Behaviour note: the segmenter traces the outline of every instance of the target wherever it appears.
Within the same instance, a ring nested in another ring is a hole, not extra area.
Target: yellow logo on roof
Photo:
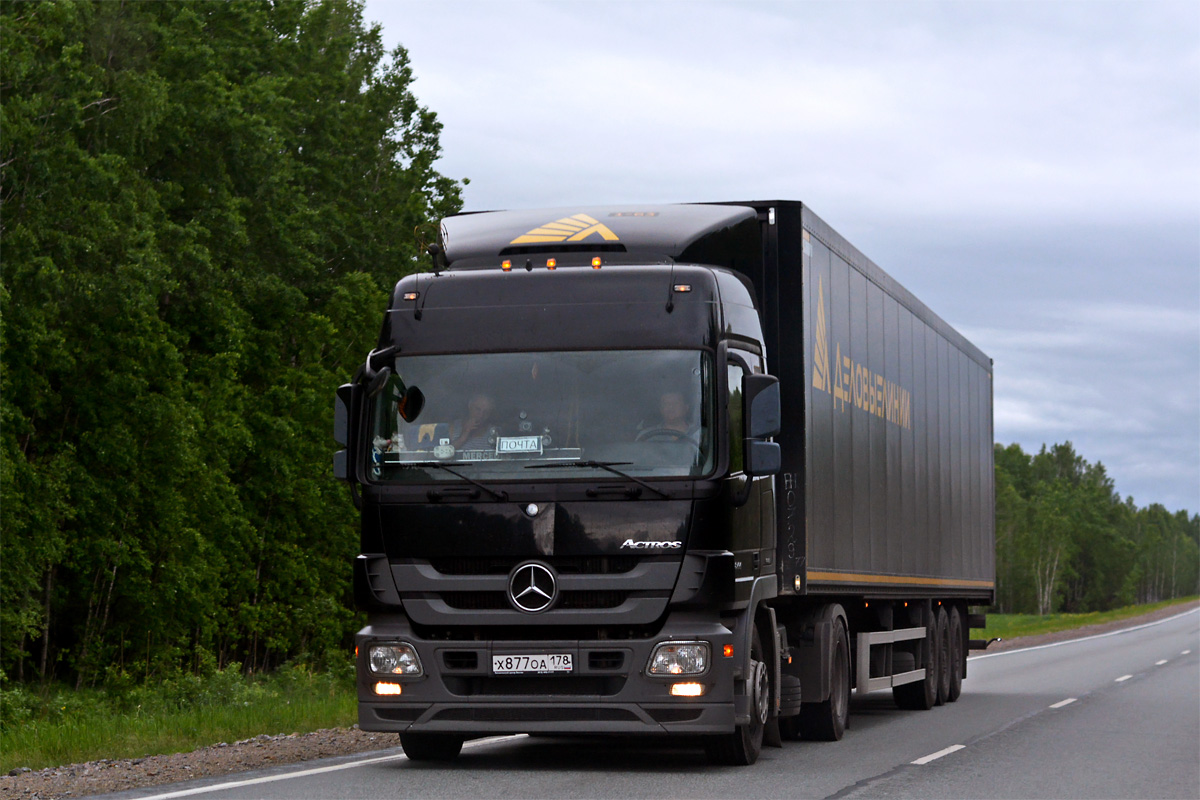
[[[560,219],[531,230],[525,234],[513,240],[510,244],[558,243],[582,241],[593,235],[598,235],[607,241],[619,241],[619,237],[610,230],[607,226],[588,215],[580,213]]]

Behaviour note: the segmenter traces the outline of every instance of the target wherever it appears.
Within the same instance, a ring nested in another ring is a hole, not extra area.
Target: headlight
[[[419,676],[423,674],[422,666],[414,647],[406,643],[394,643],[390,644],[371,645],[369,649],[369,667],[372,673],[379,674],[411,676]]]
[[[709,660],[709,645],[705,642],[668,642],[658,645],[651,656],[647,670],[648,674],[661,675],[694,675],[706,672]]]

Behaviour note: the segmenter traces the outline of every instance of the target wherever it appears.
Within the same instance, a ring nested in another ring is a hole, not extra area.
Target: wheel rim
[[[769,707],[769,689],[767,672],[765,664],[759,661],[754,661],[754,702],[759,721],[765,725],[768,717]]]
[[[843,649],[839,647],[836,651],[834,665],[834,684],[833,688],[834,696],[834,710],[838,719],[845,718],[848,701],[848,685],[846,672],[845,657]]]

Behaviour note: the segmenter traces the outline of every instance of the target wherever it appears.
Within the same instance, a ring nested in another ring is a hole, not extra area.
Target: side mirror
[[[745,449],[743,471],[751,477],[765,475],[778,474],[781,470],[781,450],[778,443],[746,438],[744,445]]]
[[[334,477],[343,481],[351,481],[350,470],[351,456],[349,444],[351,438],[350,431],[350,420],[351,412],[357,401],[356,395],[361,389],[357,384],[344,384],[338,388],[335,396],[334,411],[334,426],[333,435],[336,442],[346,448],[335,452],[333,460],[333,469]]]
[[[778,378],[770,375],[745,374],[742,381],[742,392],[744,407],[744,430],[746,438],[755,440],[768,438],[778,435],[781,429],[781,403]]]

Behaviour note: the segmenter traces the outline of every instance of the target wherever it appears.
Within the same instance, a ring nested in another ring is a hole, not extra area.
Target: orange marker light
[[[733,645],[727,644],[723,646],[723,656],[727,658],[733,657],[734,653],[734,649]]]
[[[552,258],[548,258],[546,264],[547,270],[555,270],[557,265],[556,263],[556,259]]]
[[[408,292],[403,295],[403,299],[406,301],[413,301],[417,299],[419,295],[417,292]]]
[[[594,269],[600,269],[602,262],[600,257],[597,256],[592,258],[591,264]]]
[[[501,266],[502,270],[507,272],[512,270],[512,264],[511,260],[503,260]]]

